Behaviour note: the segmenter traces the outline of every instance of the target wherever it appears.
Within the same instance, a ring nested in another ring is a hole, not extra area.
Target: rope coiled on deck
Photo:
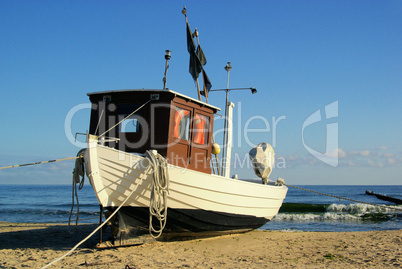
[[[150,212],[149,219],[149,232],[152,237],[157,238],[161,235],[163,230],[165,227],[167,219],[167,197],[169,190],[169,176],[167,166],[167,162],[165,158],[154,150],[146,151],[145,156],[150,160],[150,165],[153,169],[153,176],[151,188],[149,211]],[[159,223],[158,228],[155,228],[153,222],[155,218]]]

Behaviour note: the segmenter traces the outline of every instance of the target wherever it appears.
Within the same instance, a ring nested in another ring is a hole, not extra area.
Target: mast
[[[203,87],[204,95],[206,99],[206,103],[208,103],[208,91],[206,85],[206,80],[205,82],[206,75],[203,67],[201,70],[202,71],[203,79]],[[194,33],[196,37],[197,41],[198,48],[199,46],[200,48],[199,38],[199,34],[197,28],[195,28],[195,33]],[[198,78],[197,80],[197,87],[198,85]]]
[[[187,17],[187,11],[185,5],[181,13],[185,16],[185,19],[188,30],[187,28],[187,40],[188,38],[187,42],[189,42],[189,37],[190,37],[191,34],[191,39],[193,44],[190,49],[189,43],[188,43],[188,50],[190,54],[190,66],[191,64],[191,58],[195,56],[196,57],[197,57],[195,51],[195,45],[193,40],[193,35],[190,28]],[[194,75],[193,77],[196,82],[197,86],[198,100],[201,101],[201,97],[200,90],[199,86],[198,77],[194,78]],[[191,69],[191,66],[190,67]]]
[[[230,102],[228,102],[226,107],[227,113],[227,117],[225,121],[226,123],[226,127],[227,127],[225,131],[226,141],[226,145],[224,145],[225,153],[226,155],[223,160],[224,162],[224,170],[222,174],[225,177],[230,177],[230,173],[231,153],[232,146],[233,126],[233,113],[234,103]]]
[[[228,109],[229,103],[228,99],[229,95],[229,73],[232,68],[231,63],[227,61],[227,65],[224,67],[227,72],[227,84],[226,93],[225,112],[224,133],[223,141],[222,164],[222,173],[221,173],[223,176],[227,176],[226,173],[227,170],[229,174],[230,170],[230,166],[228,171],[226,167],[228,163],[227,160],[227,156],[228,156],[227,152],[228,146],[228,120],[229,122],[228,113]],[[230,165],[230,160],[231,156],[229,154],[229,167]],[[233,109],[234,105],[233,103],[233,107],[230,109]]]

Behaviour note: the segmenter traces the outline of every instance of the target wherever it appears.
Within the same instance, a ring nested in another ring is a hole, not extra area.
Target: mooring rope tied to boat
[[[156,213],[163,213],[161,218],[157,218],[162,222],[160,230],[154,230],[151,223],[150,226],[150,234],[155,238],[160,236],[166,223],[167,205],[167,199],[166,195],[168,191],[169,181],[167,170],[167,160],[157,153],[149,152],[146,154],[150,161],[150,167],[143,172],[148,175],[150,169],[154,169],[154,185],[158,187],[157,193],[153,194],[160,197],[156,200],[159,206],[163,206],[162,210],[158,209]],[[41,268],[42,269],[47,268],[52,265],[69,255],[81,245],[90,238],[97,232],[114,217],[121,208],[126,204],[129,199],[137,189],[133,188],[129,195],[125,198],[121,204],[109,217],[92,232],[88,236],[82,240],[77,244],[69,251],[60,257]],[[153,235],[151,231],[158,233],[157,236]],[[150,208],[152,205],[150,203]],[[80,152],[78,155],[80,155],[81,151]],[[162,195],[162,198],[159,196]]]
[[[375,204],[367,202],[356,200],[344,197],[328,194],[312,190],[287,184],[285,184],[283,185],[297,189],[314,193],[331,197],[336,198],[340,200],[346,200],[354,202],[366,204],[374,206],[382,207],[387,209],[391,209],[399,211],[402,211],[402,208],[390,205],[385,205]]]
[[[75,156],[77,157],[70,157],[62,159],[58,159],[45,161],[39,162],[29,163],[16,165],[0,167],[0,170],[4,169],[13,168],[28,166],[41,164],[48,163],[58,162],[60,161],[73,160],[78,158],[82,158],[79,156]]]
[[[92,232],[85,238],[82,240],[77,244],[69,251],[60,257],[41,268],[42,269],[47,268],[52,265],[69,255],[82,244],[90,238],[97,232],[114,217],[114,216],[129,199],[136,190],[136,188],[134,188],[131,192],[125,199],[117,209],[101,224]]]
[[[80,156],[76,156],[78,157],[70,157],[62,159],[51,160],[39,162],[29,163],[16,165],[0,167],[0,170],[4,169],[21,167],[40,164],[57,162],[61,161],[77,159],[78,158],[83,158]],[[116,124],[100,135],[99,137],[102,137],[111,130],[118,126],[120,124],[125,120],[130,117],[141,109],[153,99],[150,99],[142,105],[137,109],[124,118]]]

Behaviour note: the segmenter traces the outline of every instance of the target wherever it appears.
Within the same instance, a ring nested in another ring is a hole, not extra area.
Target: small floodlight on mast
[[[170,60],[171,56],[171,51],[169,50],[165,50],[165,60],[166,60],[164,76],[163,80],[164,86],[163,84],[163,89],[166,89],[167,75],[167,71],[169,67],[168,61]]]

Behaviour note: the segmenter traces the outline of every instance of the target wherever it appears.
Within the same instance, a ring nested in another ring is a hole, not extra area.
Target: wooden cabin
[[[137,90],[122,90],[88,93],[92,105],[89,134],[100,135],[105,133],[105,137],[117,138],[119,142],[106,142],[106,145],[126,152],[143,153],[147,150],[156,149],[171,164],[190,169],[207,173],[211,173],[211,159],[213,124],[214,114],[220,109],[213,106],[170,90],[150,90],[141,89]],[[139,110],[125,120],[125,118],[137,109]],[[121,121],[115,128],[111,128]]]

